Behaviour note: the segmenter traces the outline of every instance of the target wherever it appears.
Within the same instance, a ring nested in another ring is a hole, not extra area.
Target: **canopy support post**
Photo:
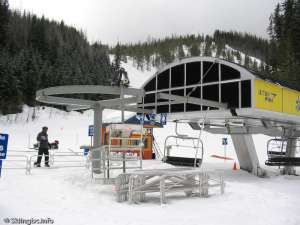
[[[100,148],[102,145],[102,120],[103,108],[100,104],[96,103],[94,106],[94,134],[93,145],[93,149],[98,149],[94,151],[92,151],[92,172],[99,174],[101,173],[101,153]]]

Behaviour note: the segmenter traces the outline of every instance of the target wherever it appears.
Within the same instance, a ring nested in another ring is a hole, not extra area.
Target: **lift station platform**
[[[252,134],[264,134],[273,137],[280,137],[287,141],[286,150],[283,158],[294,158],[298,147],[293,140],[300,137],[300,88],[287,86],[282,83],[265,79],[259,75],[239,65],[220,59],[209,57],[194,57],[178,60],[162,68],[145,82],[141,89],[87,85],[88,86],[63,86],[49,88],[37,91],[36,98],[40,102],[63,105],[67,105],[69,110],[73,110],[93,108],[95,113],[94,119],[95,135],[93,147],[101,146],[102,111],[106,108],[141,113],[167,113],[168,121],[187,122],[194,130],[203,129],[208,132],[218,134],[227,134],[231,135],[241,169],[243,169],[258,175],[262,174],[253,141]],[[62,97],[56,97],[62,94],[109,94],[117,97],[112,99],[95,101]],[[286,164],[285,173],[293,174],[295,164]],[[122,122],[125,116],[122,112]]]
[[[153,110],[157,113],[168,113],[168,120],[175,121],[186,122],[190,124],[193,129],[200,129],[203,123],[203,129],[210,133],[231,135],[239,161],[241,168],[252,172],[259,175],[259,168],[260,168],[251,134],[263,134],[275,137],[281,137],[285,139],[300,137],[300,87],[296,87],[286,86],[279,82],[267,80],[253,72],[239,65],[223,60],[210,57],[197,57],[183,59],[175,62],[162,68],[155,74],[144,84],[143,88],[145,92],[144,108]],[[288,145],[289,150],[286,152],[288,158],[295,158],[295,148],[300,148],[298,145]],[[290,167],[286,173],[291,173]]]

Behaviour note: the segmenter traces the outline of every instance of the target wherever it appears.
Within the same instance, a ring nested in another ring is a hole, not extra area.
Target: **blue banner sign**
[[[88,132],[88,136],[93,136],[94,134],[94,126],[93,125],[89,125]]]
[[[8,134],[0,134],[0,160],[6,159],[7,150],[8,140]]]
[[[226,138],[222,138],[222,145],[228,145],[228,139]]]
[[[8,134],[0,134],[0,178],[1,176],[2,164],[2,160],[6,159],[7,152],[8,140]]]

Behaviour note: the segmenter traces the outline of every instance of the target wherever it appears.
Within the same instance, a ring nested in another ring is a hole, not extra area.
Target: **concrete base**
[[[296,153],[297,143],[297,139],[293,138],[289,138],[291,139],[288,139],[286,149],[286,157],[293,157],[291,158],[295,157]],[[296,171],[294,167],[292,166],[285,166],[283,170],[282,171],[283,174],[288,175],[296,175]]]
[[[264,176],[265,172],[264,170],[260,168],[259,162],[255,148],[255,146],[253,140],[252,135],[231,135],[231,136],[240,165],[240,168],[249,172],[257,176]]]

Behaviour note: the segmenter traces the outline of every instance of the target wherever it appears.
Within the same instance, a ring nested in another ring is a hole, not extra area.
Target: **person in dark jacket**
[[[41,162],[43,154],[45,155],[45,166],[48,167],[49,167],[49,151],[50,143],[49,145],[47,130],[48,132],[48,127],[43,127],[41,132],[37,135],[37,140],[39,144],[38,155],[37,160],[38,161],[33,164],[37,167],[40,167]]]

